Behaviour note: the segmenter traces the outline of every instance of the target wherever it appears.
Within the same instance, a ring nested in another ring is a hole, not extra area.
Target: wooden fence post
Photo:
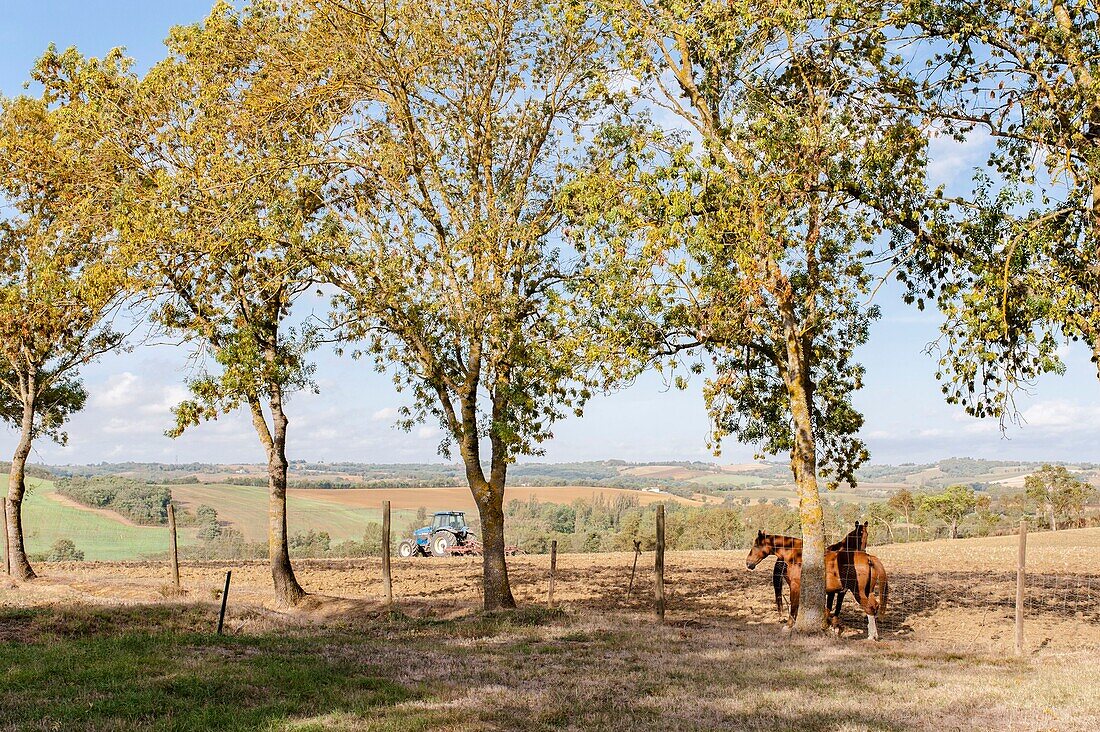
[[[226,574],[225,583],[221,600],[221,605],[217,629],[217,634],[221,635],[223,630],[224,620],[226,611],[228,594],[229,594],[231,575],[231,570],[228,570]]]
[[[665,508],[663,503],[657,506],[656,525],[656,547],[655,574],[656,582],[655,587],[656,613],[659,620],[663,622],[665,615],[666,603],[664,585],[664,562],[665,540]]]
[[[641,540],[633,540],[635,553],[631,576],[629,586],[628,585],[627,601],[631,600],[630,599],[634,582],[637,565],[640,553]]]
[[[551,543],[549,580],[548,591],[548,606],[552,608],[553,604],[555,582],[556,565],[557,557],[557,541],[553,539]]]
[[[383,503],[382,546],[382,559],[383,587],[386,605],[391,606],[393,601],[390,554],[390,534],[391,512],[391,502],[386,499]]]
[[[1021,520],[1019,535],[1016,592],[1015,635],[1015,655],[1023,655],[1024,637],[1023,629],[1026,574],[1025,572],[1026,560],[1027,520]]]
[[[169,531],[170,535],[170,558],[173,583],[176,590],[180,589],[180,582],[177,537],[177,529],[176,520],[173,503],[169,502],[167,507]]]
[[[2,507],[3,511],[1,524],[3,524],[3,546],[4,554],[5,574],[11,576],[11,567],[9,539],[7,517],[8,498],[5,496],[2,501]]]

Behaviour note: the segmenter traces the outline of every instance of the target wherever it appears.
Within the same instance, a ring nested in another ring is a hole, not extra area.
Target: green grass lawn
[[[110,516],[62,504],[49,497],[55,490],[53,482],[28,478],[28,496],[23,503],[23,517],[26,547],[29,553],[46,552],[58,538],[70,538],[79,550],[84,552],[86,560],[117,560],[137,558],[146,555],[167,552],[169,543],[167,527],[132,526]],[[195,542],[193,529],[179,529],[179,544],[185,546]]]
[[[268,491],[266,487],[211,484],[171,486],[175,498],[184,502],[190,510],[204,503],[216,508],[220,519],[228,521],[250,541],[267,541]],[[381,508],[355,508],[324,500],[288,495],[288,529],[291,535],[311,530],[328,532],[334,543],[345,540],[358,540],[363,537],[365,526],[371,522],[382,523]],[[395,534],[400,533],[415,515],[416,511],[394,510],[391,517]]]

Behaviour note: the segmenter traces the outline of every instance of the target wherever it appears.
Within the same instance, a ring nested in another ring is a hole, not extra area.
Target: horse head
[[[754,570],[756,566],[768,556],[775,552],[775,548],[773,538],[760,529],[746,559],[746,565],[749,570]]]
[[[869,522],[860,523],[856,520],[854,529],[846,535],[842,541],[828,548],[833,549],[843,549],[849,551],[865,551],[867,546]]]

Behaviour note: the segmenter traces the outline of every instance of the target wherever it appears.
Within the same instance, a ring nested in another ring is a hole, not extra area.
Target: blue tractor
[[[431,555],[440,557],[455,553],[451,548],[473,548],[477,543],[466,522],[464,512],[459,511],[435,512],[431,525],[416,529],[412,538],[403,540],[399,545],[398,552],[399,557],[426,556]]]

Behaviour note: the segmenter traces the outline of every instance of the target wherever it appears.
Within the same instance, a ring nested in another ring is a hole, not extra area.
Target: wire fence
[[[884,561],[888,577],[887,608],[876,624],[882,640],[928,639],[956,649],[1012,652],[1016,643],[1017,548],[1009,537],[955,543],[949,540],[872,546],[867,550]],[[168,528],[106,520],[85,508],[70,506],[52,496],[40,495],[24,506],[27,549],[43,573],[87,573],[106,579],[146,580],[161,589],[170,579]],[[1100,645],[1100,546],[1095,529],[1031,534],[1022,605],[1024,652]],[[304,585],[329,595],[380,599],[384,594],[381,563],[381,507],[371,513],[330,511],[304,506],[289,512],[292,552]],[[743,551],[668,551],[664,577],[668,622],[725,622],[732,618],[749,623],[782,623],[783,617],[775,608],[769,560],[752,573],[745,568]],[[637,552],[568,554],[557,557],[555,604],[583,609],[650,613],[656,604],[655,555],[641,549]],[[411,510],[393,511],[391,539],[394,601],[431,603],[441,596],[456,604],[481,602],[481,562],[477,556],[398,558],[398,544],[421,519]],[[223,529],[241,539],[240,555],[227,557],[198,554],[200,526],[180,526],[179,540],[183,585],[193,599],[216,599],[227,567],[242,567],[239,582],[259,596],[271,582],[265,563],[267,516],[259,514],[226,522]],[[521,603],[546,602],[551,559],[544,554],[509,558],[513,588]],[[840,617],[846,637],[864,637],[867,619],[849,594]],[[49,556],[60,539],[70,539],[76,554]],[[790,606],[789,591],[784,587],[784,611]]]

